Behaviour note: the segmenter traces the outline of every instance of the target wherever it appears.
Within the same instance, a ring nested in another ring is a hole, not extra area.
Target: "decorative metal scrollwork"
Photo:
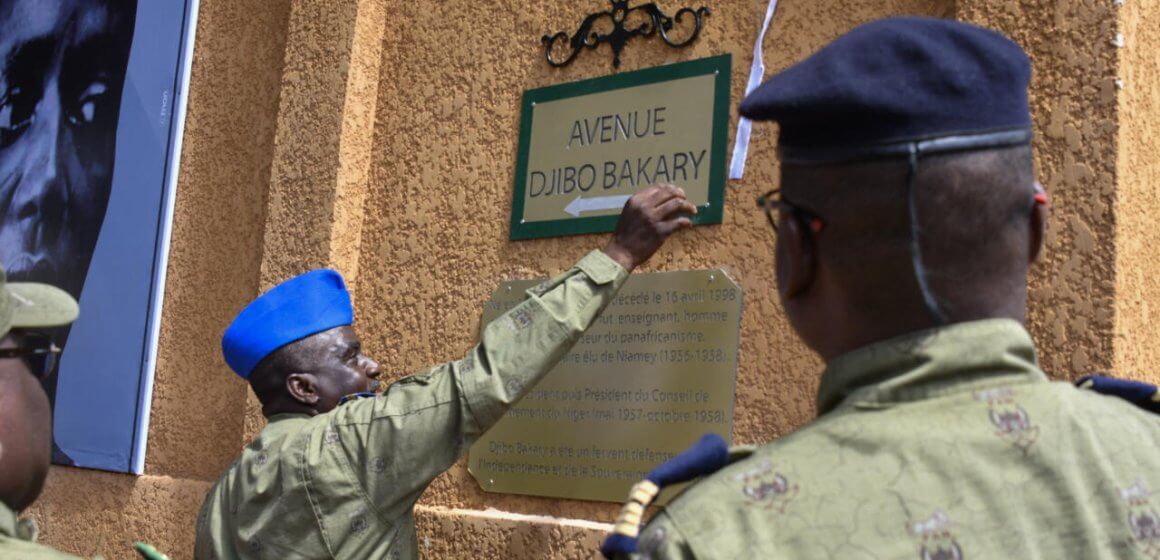
[[[559,32],[553,35],[544,35],[542,39],[545,49],[546,60],[551,66],[560,67],[570,64],[583,48],[594,49],[603,43],[608,43],[613,50],[613,66],[618,68],[620,64],[620,55],[626,43],[634,37],[647,37],[659,34],[664,43],[675,48],[685,47],[697,39],[702,27],[702,18],[711,13],[707,7],[694,8],[684,7],[677,11],[674,16],[667,15],[653,2],[629,8],[629,0],[609,0],[612,8],[586,17],[575,34],[571,36],[566,32]],[[669,34],[688,16],[692,16],[693,26],[687,38],[675,41]],[[572,49],[565,59],[560,60],[553,58],[553,48],[565,44]],[[603,20],[611,23],[612,29],[608,32],[594,31],[594,26]],[[631,24],[628,19],[635,14],[644,14],[639,24]]]

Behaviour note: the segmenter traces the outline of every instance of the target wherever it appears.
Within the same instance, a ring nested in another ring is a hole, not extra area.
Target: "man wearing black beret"
[[[817,420],[776,442],[734,454],[732,463],[697,483],[657,515],[641,533],[636,556],[650,558],[1160,558],[1160,418],[1125,401],[1048,380],[1037,364],[1035,347],[1026,330],[1027,272],[1042,250],[1048,197],[1033,179],[1028,88],[1031,64],[1020,47],[996,32],[952,21],[918,18],[893,18],[862,25],[759,87],[740,105],[743,116],[780,123],[781,186],[759,199],[776,233],[776,275],[780,298],[793,329],[827,364],[820,381]]]

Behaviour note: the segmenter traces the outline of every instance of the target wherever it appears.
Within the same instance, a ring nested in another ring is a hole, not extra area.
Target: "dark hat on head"
[[[776,75],[752,92],[740,106],[741,115],[754,120],[774,120],[780,124],[779,149],[783,160],[829,161],[904,155],[918,142],[920,151],[932,152],[1003,146],[1030,142],[1031,121],[1027,93],[1030,77],[1030,60],[1019,46],[998,32],[955,21],[920,17],[894,17],[859,26],[801,62]]]

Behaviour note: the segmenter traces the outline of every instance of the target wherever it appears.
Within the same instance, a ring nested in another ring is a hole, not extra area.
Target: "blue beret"
[[[1031,122],[1027,94],[1030,77],[1030,60],[1018,45],[997,32],[956,21],[917,17],[893,17],[858,26],[801,62],[776,75],[753,91],[741,104],[740,113],[751,120],[776,120],[780,127],[779,147],[800,150],[919,141],[933,138],[1020,130],[1019,143],[1029,142]]]
[[[222,350],[227,364],[241,377],[247,379],[255,367],[268,355],[282,346],[320,332],[353,324],[353,311],[350,296],[341,275],[332,269],[318,269],[290,279],[272,288],[242,310],[225,332],[222,341]]]

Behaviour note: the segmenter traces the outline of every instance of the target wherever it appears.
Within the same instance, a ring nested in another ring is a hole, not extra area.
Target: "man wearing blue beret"
[[[484,328],[480,343],[462,359],[398,381],[376,395],[380,366],[362,353],[354,328],[351,302],[340,275],[332,270],[315,270],[277,285],[243,310],[223,335],[223,352],[230,367],[249,382],[270,422],[207,495],[198,519],[195,556],[200,559],[279,558],[417,559],[418,552],[412,508],[429,483],[448,468],[569,350],[613,298],[634,268],[651,258],[670,234],[691,224],[687,215],[697,212],[681,189],[666,184],[648,188],[630,199],[605,250],[591,252],[567,272],[529,291],[525,301]]]
[[[779,122],[780,187],[759,199],[776,234],[776,280],[782,304],[793,330],[826,362],[817,398],[818,419],[775,442],[733,453],[731,463],[692,486],[652,519],[635,542],[631,529],[610,540],[637,548],[606,553],[644,558],[907,558],[955,560],[989,558],[1160,558],[1160,418],[1124,400],[1049,381],[1037,363],[1035,346],[1026,331],[1027,273],[1043,246],[1048,199],[1033,177],[1030,115],[1027,98],[1031,62],[1019,46],[996,32],[961,23],[925,18],[892,18],[860,26],[757,88],[740,106],[743,116]]]

